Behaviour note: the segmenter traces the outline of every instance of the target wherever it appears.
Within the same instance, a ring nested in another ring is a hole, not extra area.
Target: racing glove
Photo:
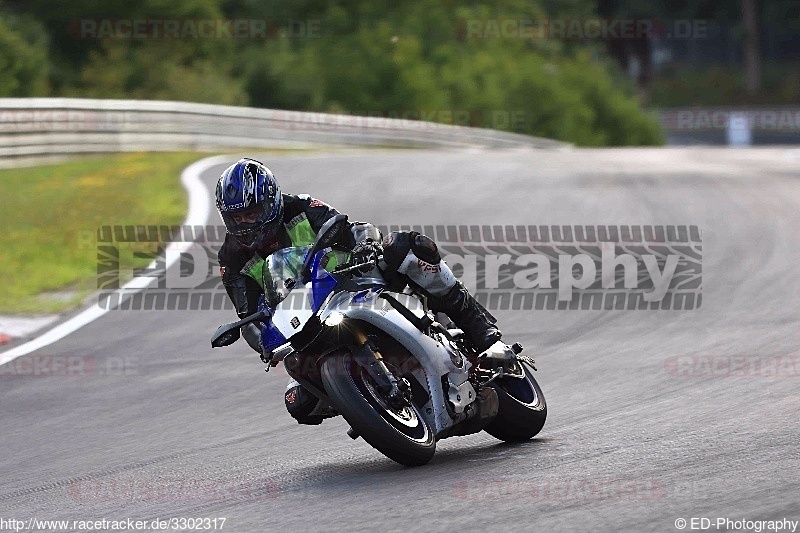
[[[355,265],[363,264],[368,272],[374,265],[373,262],[377,261],[383,254],[383,248],[380,243],[370,238],[367,239],[356,244],[351,255],[351,263]]]

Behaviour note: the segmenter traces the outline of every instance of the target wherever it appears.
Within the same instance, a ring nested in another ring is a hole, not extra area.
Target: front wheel
[[[389,406],[374,385],[367,371],[357,363],[349,352],[340,352],[326,357],[321,366],[321,376],[327,392],[334,406],[351,426],[366,442],[391,459],[406,466],[418,466],[428,463],[435,452],[436,441],[433,431],[420,413],[419,408],[412,403],[398,410]]]
[[[494,381],[490,384],[497,392],[499,403],[499,409],[497,415],[488,426],[484,428],[487,433],[501,440],[509,442],[518,442],[527,440],[538,434],[544,425],[547,414],[547,408],[544,396],[541,389],[533,375],[533,367],[525,360],[519,362],[524,369],[525,375],[522,379],[506,377]]]

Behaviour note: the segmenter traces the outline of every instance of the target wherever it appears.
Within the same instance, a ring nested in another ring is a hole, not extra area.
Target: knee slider
[[[424,235],[419,234],[415,234],[411,248],[415,255],[420,259],[431,264],[438,265],[441,259],[436,243],[431,239]]]
[[[315,425],[321,423],[322,417],[311,415],[319,400],[305,388],[298,384],[286,391],[284,396],[286,408],[290,415],[300,423]]]

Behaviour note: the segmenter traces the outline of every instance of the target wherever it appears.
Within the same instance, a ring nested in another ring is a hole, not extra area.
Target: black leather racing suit
[[[238,316],[242,318],[257,311],[257,303],[262,291],[259,285],[249,277],[240,272],[256,253],[263,259],[276,250],[300,244],[293,242],[286,228],[305,216],[315,235],[327,220],[339,214],[333,207],[306,195],[289,195],[283,194],[284,206],[283,223],[273,240],[264,243],[254,250],[241,245],[232,235],[227,235],[218,255],[223,284],[234,306]],[[353,231],[343,230],[341,235],[336,239],[334,247],[346,251],[352,250],[356,243]],[[350,223],[349,230],[360,223]]]

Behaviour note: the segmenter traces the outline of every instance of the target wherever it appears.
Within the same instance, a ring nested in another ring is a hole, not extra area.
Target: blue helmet
[[[261,162],[244,157],[223,172],[216,186],[216,206],[228,232],[243,245],[252,248],[274,236],[282,223],[283,215],[283,201],[280,188],[271,171]]]

